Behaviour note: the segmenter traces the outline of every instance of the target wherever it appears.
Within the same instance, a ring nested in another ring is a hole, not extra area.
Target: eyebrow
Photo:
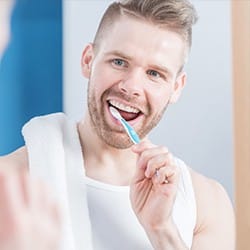
[[[153,64],[148,66],[158,71],[162,72],[166,74],[170,77],[172,78],[173,77],[173,73],[170,71],[172,70],[170,70],[166,67],[162,65],[155,65]]]
[[[125,54],[120,51],[115,50],[113,51],[112,51],[105,53],[105,56],[112,56],[110,55],[120,57],[128,60],[132,60],[132,57]]]
[[[162,65],[157,65],[151,64],[147,66],[150,68],[152,68],[158,71],[162,72],[166,74],[170,77],[172,78],[173,77],[173,73],[166,67]],[[123,53],[123,52],[116,50],[108,52],[105,53],[106,56],[115,56],[128,60],[132,60],[132,57]]]

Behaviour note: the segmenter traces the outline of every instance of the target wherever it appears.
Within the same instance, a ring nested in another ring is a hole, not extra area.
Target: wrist
[[[175,224],[172,220],[163,226],[158,227],[154,226],[155,227],[149,227],[145,230],[148,236],[151,243],[155,250],[188,250],[188,249],[183,241]]]

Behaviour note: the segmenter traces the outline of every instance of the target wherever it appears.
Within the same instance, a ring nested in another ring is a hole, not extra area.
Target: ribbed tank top
[[[92,231],[93,246],[94,250],[151,250],[153,249],[143,228],[138,221],[132,209],[129,197],[129,186],[117,186],[105,183],[86,177],[85,178],[85,182],[87,189],[87,195]],[[193,233],[196,221],[196,207],[194,194],[189,171],[186,165],[181,160],[177,159],[176,161],[181,170],[181,178],[179,184],[177,196],[174,206],[173,213],[173,219],[185,244],[191,249]]]

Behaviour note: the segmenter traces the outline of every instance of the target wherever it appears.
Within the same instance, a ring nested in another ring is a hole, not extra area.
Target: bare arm
[[[131,149],[138,154],[137,169],[131,184],[130,195],[132,206],[137,217],[147,234],[155,250],[163,250],[167,249],[180,250],[188,250],[181,238],[177,228],[172,219],[172,211],[177,190],[180,173],[179,169],[176,165],[171,154],[167,149],[151,144],[149,141],[138,144]],[[213,249],[226,250],[232,250],[235,248],[234,215],[230,200],[221,185],[216,182],[194,172],[190,170],[193,182],[197,204],[197,222],[194,233],[192,250],[209,250]]]
[[[178,230],[172,218],[172,212],[178,188],[180,174],[180,170],[177,166],[173,156],[165,147],[154,145],[147,140],[136,145],[131,149],[138,154],[137,166],[135,174],[131,182],[130,196],[132,207],[139,221],[143,227],[152,245],[155,250],[188,250],[180,235]]]
[[[193,244],[191,250],[208,250],[212,249],[229,250],[235,250],[235,222],[234,213],[231,202],[227,194],[222,186],[218,183],[194,172],[190,169],[191,173],[196,196],[197,204],[197,222],[194,234]]]

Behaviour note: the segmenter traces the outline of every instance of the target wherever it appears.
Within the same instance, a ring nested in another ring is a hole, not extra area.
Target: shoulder
[[[226,235],[231,235],[233,238],[234,232],[234,223],[235,225],[234,216],[234,210],[230,199],[227,193],[222,185],[218,182],[212,179],[206,177],[190,169],[191,176],[195,193],[197,206],[197,221],[195,229],[195,235],[202,231],[207,230],[217,231],[219,233],[223,233]]]
[[[204,200],[204,193],[207,200],[208,197],[216,199],[217,198],[225,198],[224,199],[229,201],[229,198],[223,186],[218,182],[210,178],[205,177],[204,175],[200,174],[192,169],[190,167],[189,169],[194,187],[196,196],[199,202],[200,201]]]
[[[27,148],[24,146],[20,148],[7,155],[3,156],[0,157],[0,170],[9,171],[16,171],[23,170],[28,171],[29,167],[28,162],[28,155]]]

